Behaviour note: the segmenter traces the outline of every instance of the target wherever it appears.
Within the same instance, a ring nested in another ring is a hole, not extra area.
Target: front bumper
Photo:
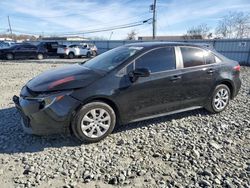
[[[22,97],[14,96],[13,100],[21,116],[21,122],[23,129],[26,133],[40,135],[45,135],[61,133],[68,133],[72,115],[74,111],[80,104],[80,102],[68,95],[66,95],[58,101],[56,101],[51,104],[47,106],[41,105],[41,101],[28,99]]]

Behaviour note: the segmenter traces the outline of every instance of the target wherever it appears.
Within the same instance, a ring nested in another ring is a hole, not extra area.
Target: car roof
[[[140,47],[151,48],[156,47],[171,46],[190,46],[204,48],[204,46],[197,44],[192,43],[180,42],[137,42],[139,43],[135,42],[137,43],[133,43],[125,45],[126,46],[133,46]]]

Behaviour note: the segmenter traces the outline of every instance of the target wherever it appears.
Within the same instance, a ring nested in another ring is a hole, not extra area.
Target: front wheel
[[[230,90],[227,85],[221,84],[217,86],[214,91],[211,98],[210,98],[206,107],[207,110],[213,113],[218,113],[223,111],[228,106],[230,98],[231,92],[230,94]]]
[[[97,52],[95,51],[93,51],[92,54],[94,57],[97,56]]]
[[[40,60],[44,59],[44,55],[41,53],[40,52],[37,56],[37,59]]]
[[[6,59],[9,60],[13,60],[14,59],[14,55],[11,53],[7,53],[6,55]]]
[[[116,122],[116,116],[114,111],[108,104],[101,102],[92,102],[83,106],[77,113],[72,124],[72,129],[76,137],[80,139],[81,141],[89,143],[92,142],[97,142],[101,140],[110,134],[113,130],[115,126]]]

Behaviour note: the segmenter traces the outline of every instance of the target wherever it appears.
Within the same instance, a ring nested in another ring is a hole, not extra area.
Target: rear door
[[[196,47],[182,46],[184,47],[178,47],[181,53],[183,65],[182,74],[182,97],[183,95],[182,104],[183,108],[195,106],[202,106],[205,102],[211,91],[215,81],[217,70],[215,62],[215,58],[212,53],[203,49]]]
[[[128,119],[139,119],[147,116],[154,115],[180,109],[180,103],[181,97],[180,93],[181,79],[180,75],[181,71],[177,69],[176,62],[174,47],[163,47],[154,49],[146,53],[137,59],[131,64],[128,67],[127,73],[137,68],[148,68],[151,73],[149,77],[141,77],[135,82],[129,82],[129,86],[123,89],[121,84],[120,90],[123,90],[119,98],[118,103],[121,103],[123,109]]]

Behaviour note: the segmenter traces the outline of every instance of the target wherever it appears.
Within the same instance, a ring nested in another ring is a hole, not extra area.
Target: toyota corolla
[[[111,133],[115,126],[128,123],[204,107],[212,113],[218,113],[226,109],[230,100],[236,96],[241,86],[241,82],[239,77],[240,69],[238,62],[231,60],[216,52],[197,45],[182,43],[170,43],[150,42],[148,43],[136,43],[123,46],[113,49],[94,58],[86,62],[62,67],[45,72],[32,79],[23,87],[19,96],[14,96],[13,99],[22,118],[21,122],[24,130],[29,133],[41,135],[45,135],[55,133],[62,133],[73,132],[76,137],[85,142],[96,142],[102,139]]]

